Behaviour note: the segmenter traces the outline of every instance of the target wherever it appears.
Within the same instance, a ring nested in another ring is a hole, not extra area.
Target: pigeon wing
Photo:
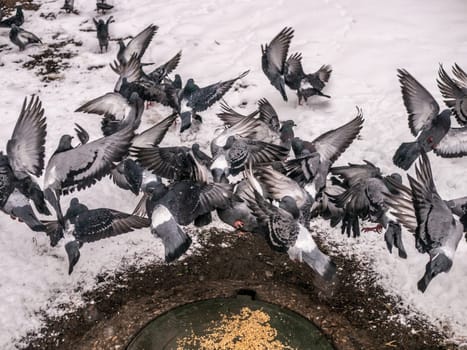
[[[445,104],[451,109],[457,120],[461,125],[467,125],[467,88],[463,89],[455,83],[440,64],[439,73],[439,78],[437,79],[438,87],[444,99]]]
[[[429,126],[439,113],[439,106],[430,93],[409,73],[406,70],[398,69],[398,77],[401,85],[402,97],[409,116],[409,126],[411,133],[415,136],[423,129]]]
[[[75,112],[79,112],[96,114],[101,115],[110,115],[114,116],[117,120],[123,120],[129,113],[132,107],[129,103],[127,99],[118,93],[114,92],[110,92],[106,94],[89,101],[78,108]]]
[[[129,214],[123,213],[115,210],[111,210],[112,216],[113,217],[112,222],[112,228],[115,235],[121,234],[133,231],[137,229],[148,227],[150,226],[150,220],[147,218]]]
[[[156,68],[155,70],[148,74],[148,76],[152,79],[162,79],[168,75],[173,71],[175,70],[179,63],[181,58],[182,51],[179,51],[177,54],[168,61],[162,65]]]
[[[248,115],[244,115],[237,112],[229,105],[228,105],[226,101],[223,100],[221,103],[221,112],[217,114],[218,118],[223,122],[226,127],[230,127],[245,119],[246,118],[252,118],[256,116],[259,112],[260,111],[254,111]]]
[[[292,89],[298,89],[300,86],[300,82],[305,75],[303,70],[301,61],[302,59],[301,53],[293,53],[287,60],[284,67],[284,78],[287,85]]]
[[[200,215],[210,212],[215,209],[220,208],[227,208],[230,204],[230,200],[233,194],[232,193],[233,185],[222,183],[212,183],[208,184],[203,184],[201,188],[197,205],[194,211]]]
[[[278,116],[276,112],[272,106],[266,98],[265,98],[258,100],[258,106],[260,115],[259,116],[259,120],[261,120],[267,124],[271,129],[277,132],[279,132],[280,126],[280,124]]]
[[[458,81],[463,87],[467,88],[467,73],[456,63],[453,67],[452,69],[453,73]]]
[[[158,27],[154,25],[150,25],[147,27],[133,38],[127,45],[124,52],[124,56],[126,61],[130,60],[133,54],[136,54],[137,58],[141,59],[154,36],[158,28]]]
[[[262,47],[263,55],[267,59],[262,62],[267,64],[263,66],[263,70],[267,76],[272,76],[284,73],[284,68],[290,44],[293,37],[294,32],[293,28],[285,27],[281,32],[274,37],[270,43]]]
[[[33,95],[29,101],[25,98],[19,117],[17,121],[11,138],[7,144],[7,152],[11,166],[16,174],[27,172],[40,177],[44,168],[45,145],[46,131],[46,120],[40,99]]]
[[[172,125],[177,117],[177,113],[173,113],[161,121],[153,126],[147,129],[134,137],[132,144],[133,147],[143,147],[156,146],[162,141],[171,125]]]
[[[339,157],[350,145],[358,135],[363,125],[364,121],[362,111],[361,109],[357,108],[358,114],[354,119],[338,128],[327,132],[318,137],[312,142],[316,151],[320,154],[322,162],[326,160],[333,164]]]
[[[434,149],[434,153],[439,156],[446,158],[458,157],[467,156],[467,126],[459,128],[450,128],[448,132]]]

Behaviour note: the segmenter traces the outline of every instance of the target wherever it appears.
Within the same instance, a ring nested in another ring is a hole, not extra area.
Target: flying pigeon
[[[108,45],[110,36],[109,35],[109,24],[114,22],[113,17],[114,16],[110,16],[105,23],[103,19],[99,19],[99,21],[98,21],[94,18],[93,17],[93,21],[96,27],[97,33],[98,43],[99,41],[100,52],[102,53],[105,48],[106,53],[108,50]]]
[[[326,179],[329,169],[332,165],[357,137],[363,125],[364,120],[362,110],[357,107],[357,116],[349,122],[335,129],[326,132],[315,139],[311,142],[305,141],[297,137],[292,140],[292,148],[296,158],[285,162],[286,175],[290,177],[302,185],[313,183],[317,195],[325,186]]]
[[[360,226],[359,219],[367,220],[378,225],[375,227],[369,227],[363,228],[363,232],[374,231],[380,232],[383,228],[386,229],[384,237],[389,251],[392,252],[393,245],[398,249],[400,258],[406,258],[407,256],[401,237],[401,228],[399,223],[389,219],[386,214],[389,209],[385,202],[385,193],[390,193],[396,196],[400,192],[391,184],[395,182],[401,185],[402,181],[401,175],[394,173],[384,177],[379,168],[366,160],[364,164],[350,164],[346,166],[334,167],[330,169],[330,173],[338,178],[342,181],[342,186],[346,190],[336,195],[326,193],[338,208],[342,208],[344,212],[342,223],[342,233],[346,233],[350,237],[352,232],[354,237],[360,236]]]
[[[285,82],[290,89],[297,91],[298,101],[300,105],[303,98],[306,102],[308,98],[315,95],[330,98],[330,96],[326,95],[321,92],[325,85],[329,80],[332,70],[331,66],[327,65],[323,65],[319,70],[311,74],[305,74],[303,70],[301,61],[302,57],[300,53],[295,53],[288,58],[285,64],[284,74]]]
[[[42,43],[42,41],[34,34],[23,29],[19,27],[12,23],[9,35],[9,37],[11,42],[19,47],[20,51],[23,51],[28,45]]]
[[[223,97],[223,96],[233,85],[237,80],[241,79],[247,75],[250,71],[246,71],[235,78],[222,82],[215,83],[202,88],[199,87],[195,84],[193,79],[188,79],[180,94],[179,103],[179,112],[181,120],[181,127],[180,132],[187,130],[191,125],[193,117],[199,119],[201,118],[196,114],[207,109]]]
[[[261,187],[249,168],[246,176],[249,182],[250,190],[245,192],[242,198],[246,201],[252,212],[257,219],[261,226],[259,234],[264,234],[272,249],[281,252],[287,252],[291,259],[305,262],[310,267],[326,280],[330,280],[334,275],[336,271],[336,266],[327,255],[320,251],[310,233],[306,227],[299,223],[300,212],[297,207],[297,204],[292,197],[286,196],[279,204],[278,208],[264,198]]]
[[[114,167],[114,163],[121,161],[126,156],[134,134],[132,126],[131,125],[107,137],[103,137],[94,141],[74,147],[71,143],[73,137],[69,135],[63,135],[60,139],[58,147],[50,159],[47,165],[44,178],[44,193],[46,198],[54,208],[60,221],[63,217],[59,203],[60,195],[90,187],[103,177],[109,174]]]
[[[397,150],[393,157],[393,161],[395,165],[407,171],[413,163],[419,156],[421,151],[427,152],[434,150],[436,154],[444,157],[464,155],[462,154],[467,151],[467,141],[465,145],[457,140],[462,141],[462,137],[467,140],[467,134],[458,128],[451,128],[451,111],[447,109],[441,112],[438,104],[427,90],[409,73],[405,70],[399,68],[398,75],[401,86],[402,95],[405,107],[409,116],[409,127],[411,132],[417,139],[413,142],[402,143]]]
[[[74,268],[80,257],[80,253],[79,248],[85,243],[92,242],[132,231],[149,226],[149,219],[106,208],[90,209],[85,205],[79,202],[78,198],[72,198],[63,219],[64,225],[57,221],[53,221],[45,222],[50,236],[55,238],[51,245],[55,245],[64,235],[67,240],[65,247],[68,256],[69,266],[68,274],[72,273]]]
[[[266,76],[274,87],[278,90],[285,101],[288,100],[286,95],[284,78],[285,70],[285,62],[287,57],[290,44],[293,37],[294,31],[291,27],[285,27],[280,33],[275,36],[269,44],[261,45],[262,55],[262,69]]]
[[[117,54],[117,58],[120,63],[123,64],[127,63],[131,58],[134,53],[139,61],[144,54],[152,39],[157,31],[158,27],[154,25],[150,25],[138,34],[125,45],[123,39],[118,40],[119,46],[119,50]]]
[[[416,179],[407,174],[410,185],[410,189],[400,184],[395,186],[403,195],[394,195],[388,194],[386,202],[393,210],[393,214],[398,218],[399,222],[415,235],[416,247],[420,253],[428,253],[431,259],[426,265],[425,275],[418,281],[417,287],[421,292],[425,292],[431,280],[441,272],[448,272],[452,266],[455,252],[463,233],[463,226],[453,215],[447,204],[443,201],[437,191],[433,178],[429,159],[425,152],[421,152],[419,163],[415,170],[416,174]]]
[[[12,135],[7,144],[7,154],[0,153],[0,207],[6,213],[23,221],[34,231],[44,231],[44,227],[35,215],[29,203],[29,198],[33,201],[38,211],[46,216],[51,214],[45,202],[43,193],[39,186],[30,175],[38,177],[42,174],[44,166],[46,127],[46,119],[44,115],[44,110],[38,97],[33,96],[29,101],[26,97]]]
[[[97,12],[101,11],[103,15],[104,13],[105,15],[105,11],[111,10],[114,6],[109,4],[104,1],[106,0],[98,0],[96,3],[96,10]]]
[[[19,6],[16,6],[16,12],[14,16],[5,19],[0,22],[0,27],[11,27],[15,24],[18,28],[19,27],[24,23],[24,16],[21,5],[17,5]]]
[[[445,104],[449,107],[460,125],[467,125],[467,75],[464,76],[464,80],[462,80],[463,74],[462,76],[463,70],[456,64],[453,69],[453,72],[457,72],[457,77],[461,80],[454,80],[447,74],[442,65],[440,65],[439,72],[439,77],[437,80],[438,86],[444,99]]]
[[[74,11],[74,0],[65,0],[64,4],[61,9],[65,10],[67,12],[65,13],[70,13]]]

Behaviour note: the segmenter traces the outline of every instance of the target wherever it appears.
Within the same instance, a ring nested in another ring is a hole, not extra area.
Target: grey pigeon
[[[285,83],[284,79],[285,69],[285,62],[287,57],[290,44],[293,37],[294,31],[291,27],[285,27],[281,32],[274,37],[269,44],[261,45],[262,55],[262,69],[272,85],[278,90],[285,101],[288,101],[285,89]]]
[[[90,187],[103,177],[109,174],[114,167],[114,163],[121,161],[128,153],[129,146],[134,135],[133,128],[129,126],[111,135],[74,147],[71,145],[72,136],[68,135],[64,135],[60,138],[59,145],[47,164],[44,180],[44,193],[46,198],[56,211],[59,220],[62,220],[63,216],[59,203],[60,195]]]
[[[233,85],[237,80],[241,79],[247,75],[250,71],[246,71],[235,78],[222,82],[215,83],[202,88],[199,87],[195,84],[193,79],[188,79],[180,94],[179,103],[179,112],[181,120],[181,127],[180,132],[187,130],[191,125],[193,118],[201,119],[200,118],[197,113],[204,111],[222,98],[227,91],[231,89]]]
[[[411,132],[417,139],[413,142],[402,143],[393,156],[393,161],[395,165],[407,171],[413,163],[419,156],[421,151],[428,152],[432,150],[439,149],[438,155],[447,156],[450,152],[451,146],[449,142],[449,138],[445,140],[451,125],[451,111],[446,109],[441,112],[438,104],[427,90],[409,73],[405,70],[399,68],[398,75],[401,86],[402,95],[405,107],[409,116],[409,127]]]
[[[130,158],[126,158],[119,163],[111,172],[111,176],[114,183],[119,187],[126,190],[129,190],[136,195],[138,195],[141,187],[143,174],[143,168],[136,162]]]
[[[21,5],[17,5],[19,6],[16,6],[16,12],[14,16],[5,19],[0,22],[0,27],[11,27],[15,24],[18,28],[19,27],[24,24],[24,16]]]
[[[101,11],[103,15],[105,12],[111,10],[114,6],[110,4],[106,3],[106,1],[104,0],[98,0],[96,3],[96,10],[97,12]]]
[[[261,188],[251,172],[251,168],[247,175],[251,190],[244,193],[243,199],[245,200],[262,227],[258,233],[265,236],[272,249],[281,252],[286,252],[291,259],[305,262],[309,266],[326,280],[332,279],[336,271],[335,265],[328,256],[319,249],[307,228],[299,223],[299,211],[292,197],[288,197],[277,207],[272,204],[264,198]]]
[[[342,193],[335,195],[326,193],[338,208],[344,209],[344,215],[342,221],[342,233],[346,232],[349,238],[352,232],[354,238],[360,236],[360,226],[359,219],[367,220],[378,225],[374,227],[363,228],[363,232],[374,231],[380,232],[383,228],[386,229],[384,237],[389,251],[392,252],[393,245],[397,248],[400,258],[406,258],[407,256],[402,240],[400,224],[388,218],[387,214],[388,208],[385,202],[385,194],[390,193],[396,195],[400,193],[392,184],[395,182],[401,185],[402,181],[401,175],[394,173],[384,177],[379,168],[375,167],[372,163],[365,161],[365,164],[350,164],[346,166],[332,167],[329,172],[334,176],[338,177],[342,182],[342,187],[346,189]]]
[[[44,115],[44,110],[38,97],[33,96],[29,101],[25,98],[20,114],[11,137],[7,144],[7,154],[0,153],[0,207],[4,212],[25,222],[33,231],[44,231],[44,227],[36,217],[29,203],[29,198],[33,201],[38,211],[45,215],[51,215],[45,202],[44,195],[38,184],[33,179],[31,175],[38,177],[42,174],[44,166],[46,127],[46,119]]]
[[[349,122],[335,129],[329,131],[319,136],[311,142],[305,141],[298,138],[292,139],[292,146],[296,159],[289,160],[285,164],[286,175],[292,178],[302,185],[313,183],[317,195],[325,186],[326,179],[329,169],[332,165],[357,137],[362,127],[364,122],[362,110],[357,107],[357,116]]]
[[[298,103],[301,104],[303,98],[306,102],[309,97],[316,95],[328,98],[331,96],[326,95],[321,92],[325,85],[329,80],[332,70],[331,65],[323,65],[317,72],[310,74],[305,74],[303,70],[301,61],[302,57],[300,53],[295,53],[288,58],[285,64],[285,82],[290,89],[297,91]]]
[[[157,31],[158,27],[154,25],[150,25],[138,34],[125,45],[123,39],[118,40],[119,46],[119,50],[117,54],[117,58],[120,63],[124,64],[128,62],[135,53],[137,59],[140,60],[144,54],[152,39]]]
[[[110,36],[109,35],[109,24],[113,22],[114,22],[113,17],[114,16],[110,16],[107,20],[107,21],[102,20],[104,19],[99,19],[98,21],[94,18],[93,17],[93,21],[96,27],[98,42],[99,42],[100,52],[102,53],[105,48],[106,53],[108,50],[108,45]]]
[[[460,125],[467,125],[467,79],[455,81],[447,74],[442,65],[440,65],[439,72],[439,77],[437,80],[438,86],[444,99],[445,104],[449,107]],[[463,72],[461,68],[457,64],[453,70],[453,71],[457,72],[458,76],[462,77],[461,73],[459,76],[459,71]]]
[[[74,0],[65,0],[64,4],[61,9],[65,10],[67,12],[65,13],[70,13],[74,11]]]
[[[64,235],[68,241],[65,246],[69,262],[68,274],[72,273],[74,268],[80,257],[80,253],[79,248],[85,243],[91,242],[122,234],[146,227],[150,224],[147,218],[137,216],[106,208],[90,209],[85,205],[79,202],[78,198],[72,198],[63,220],[64,226],[58,221],[53,221],[45,222],[48,229],[48,233],[52,237],[51,242],[54,246]]]
[[[328,181],[325,187],[325,191],[321,191],[314,199],[310,214],[310,218],[313,219],[319,216],[326,220],[329,220],[331,228],[337,226],[342,220],[345,214],[344,209],[337,206],[332,199],[332,197],[342,194],[346,189],[341,186]]]
[[[22,51],[29,45],[42,43],[42,41],[34,34],[23,29],[19,27],[12,23],[11,28],[9,35],[11,42],[19,47],[20,51]]]
[[[186,233],[181,226],[186,226],[193,222],[198,226],[203,226],[211,221],[211,211],[217,208],[222,208],[227,207],[232,194],[232,188],[229,184],[211,183],[207,183],[203,178],[196,178],[193,180],[187,180],[177,181],[168,186],[160,182],[156,181],[152,182],[145,186],[146,213],[151,220],[151,232],[156,236],[162,239],[165,249],[165,256],[166,262],[170,262],[180,257],[189,247],[191,243],[191,239]]]
[[[448,272],[452,266],[455,252],[463,233],[463,226],[453,215],[447,204],[443,201],[436,189],[428,156],[422,151],[419,165],[415,170],[417,179],[407,175],[410,185],[410,189],[400,184],[398,189],[403,195],[388,195],[386,202],[393,210],[393,214],[398,218],[399,222],[415,235],[416,247],[420,253],[428,253],[431,259],[426,265],[425,275],[419,281],[417,285],[420,292],[425,292],[431,280],[441,272]]]

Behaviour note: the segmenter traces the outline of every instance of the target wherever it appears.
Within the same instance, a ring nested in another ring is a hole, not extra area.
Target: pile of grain
[[[254,311],[247,307],[243,307],[239,314],[228,315],[221,315],[220,321],[214,322],[212,326],[205,331],[205,335],[199,336],[195,335],[192,330],[191,335],[177,340],[177,350],[193,349],[214,350],[294,350],[277,339],[277,330],[269,325],[270,316],[261,310]]]

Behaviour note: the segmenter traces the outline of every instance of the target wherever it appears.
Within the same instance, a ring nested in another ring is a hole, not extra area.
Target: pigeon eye
[[[433,136],[429,136],[427,139],[427,142],[431,144],[432,142],[433,144]]]

